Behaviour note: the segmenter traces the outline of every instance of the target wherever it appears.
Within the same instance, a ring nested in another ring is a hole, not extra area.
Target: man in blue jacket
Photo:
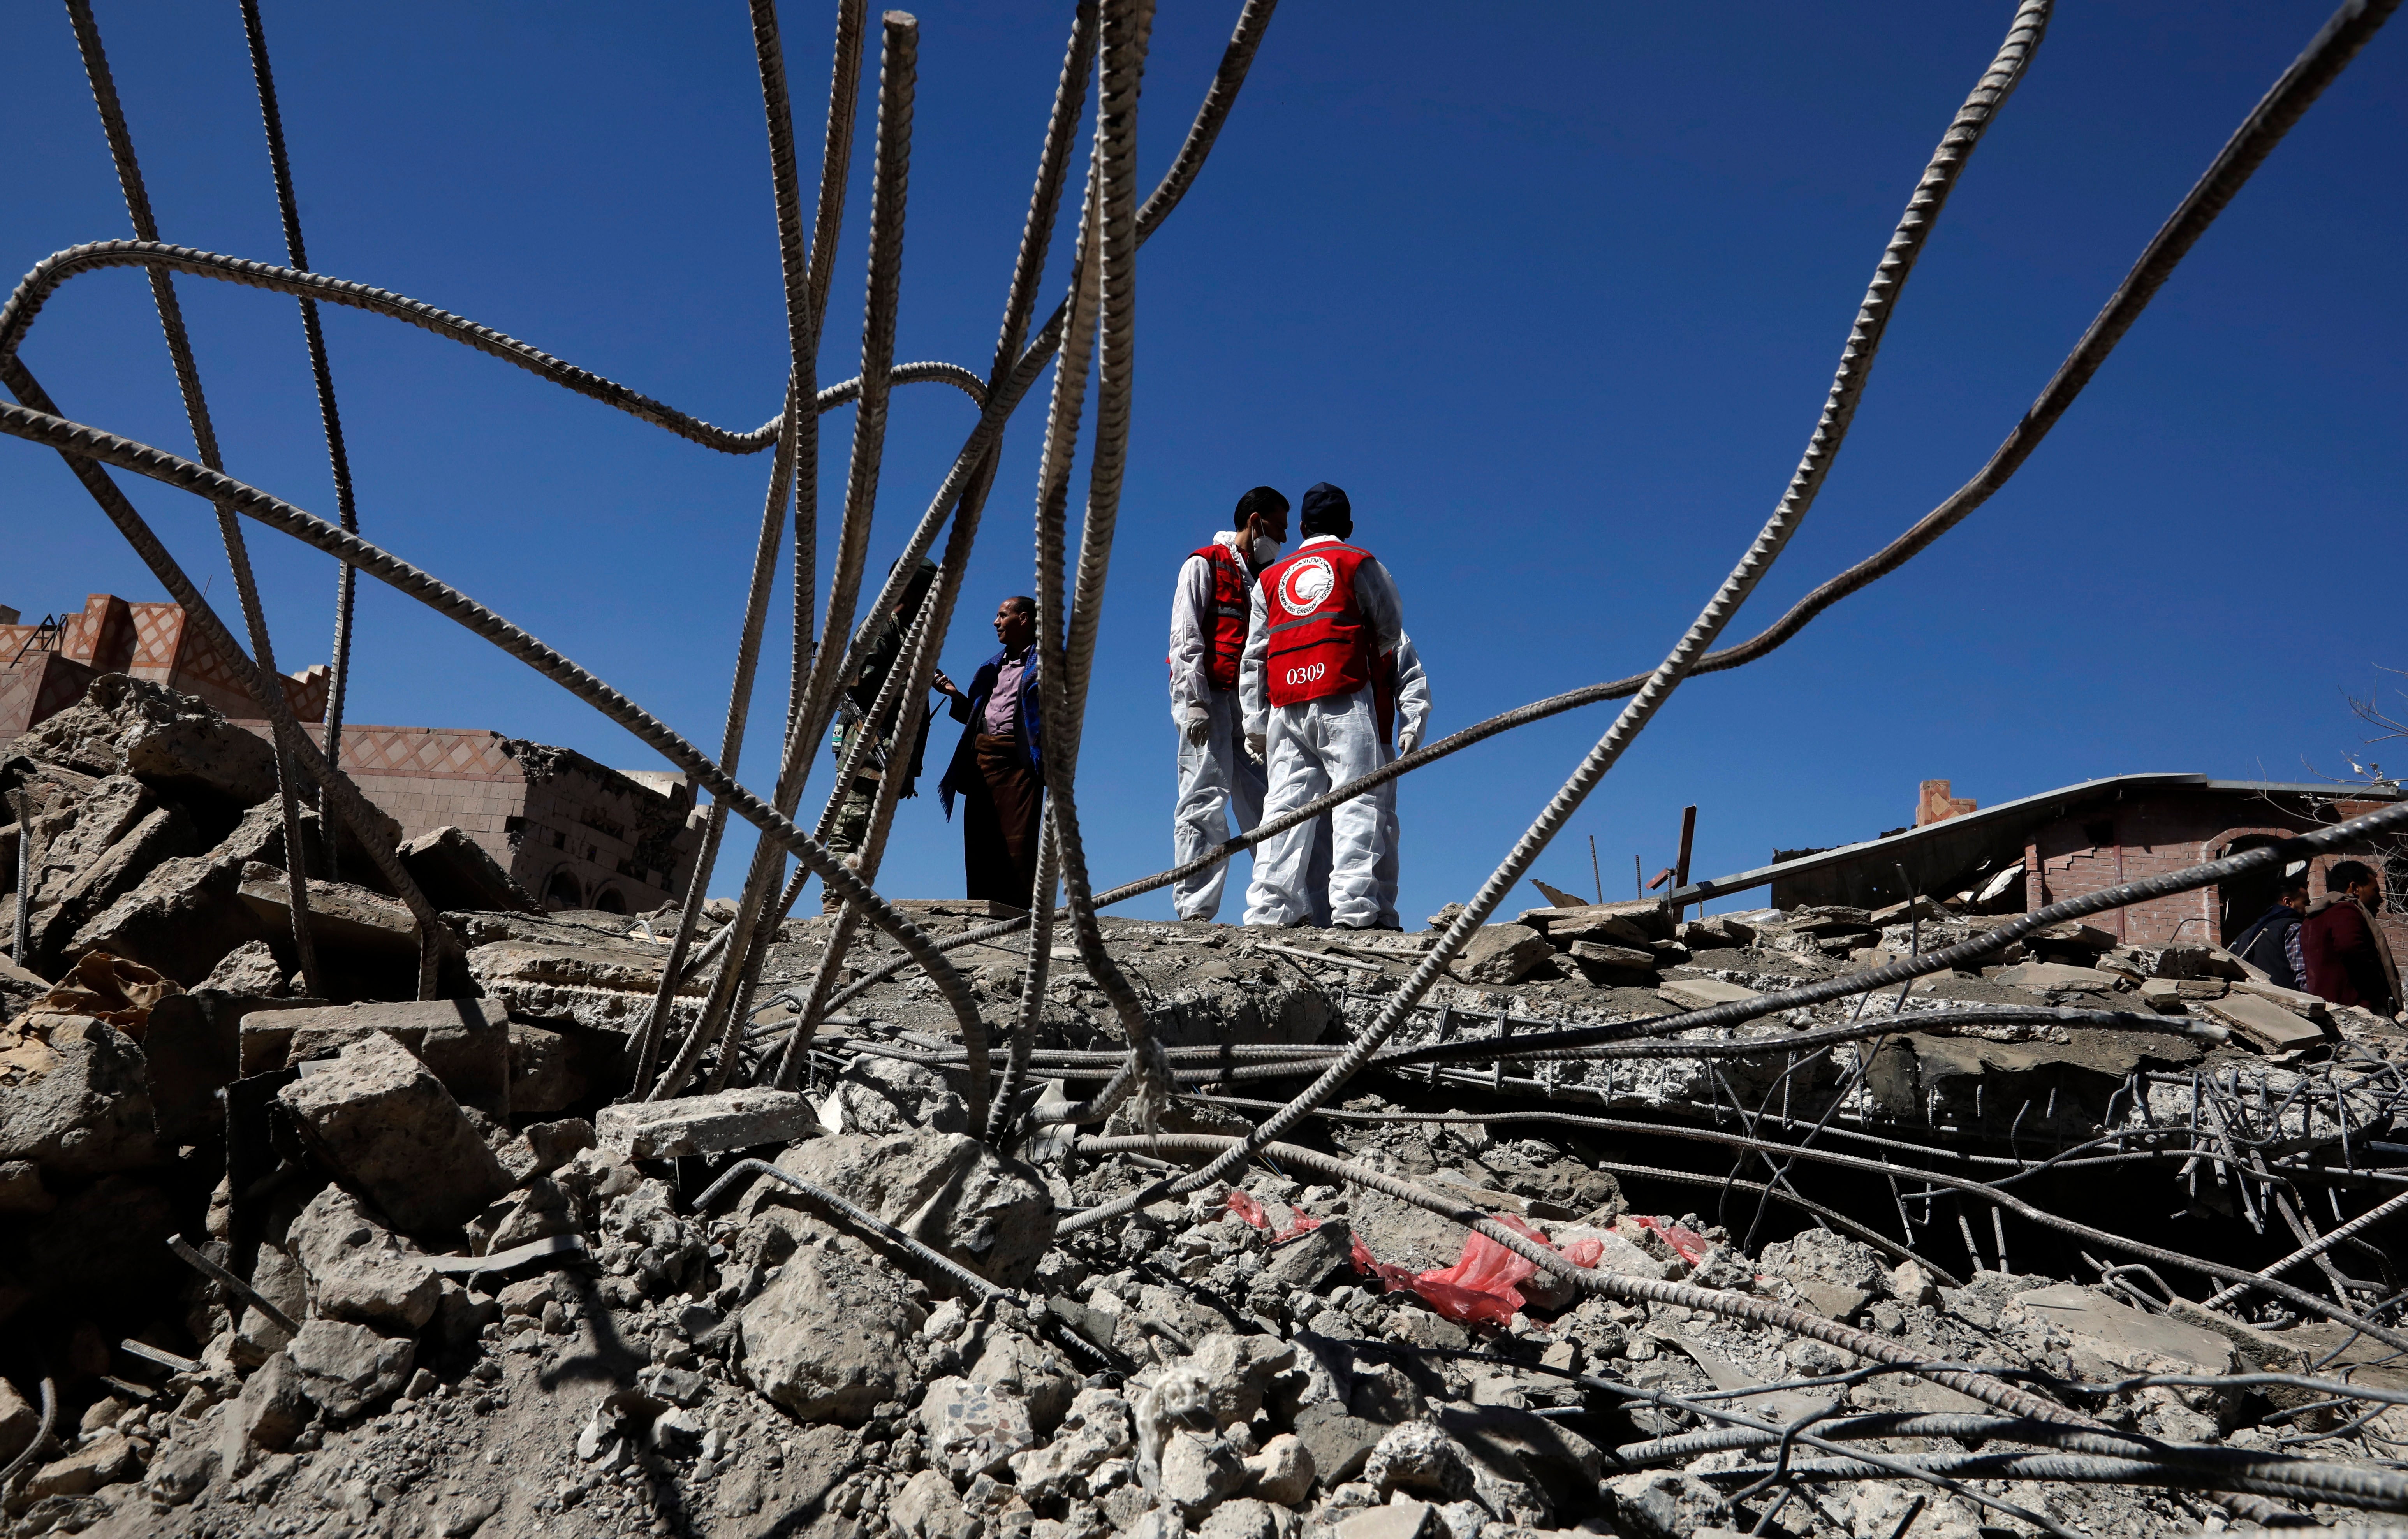
[[[980,666],[966,692],[939,671],[932,683],[950,702],[950,716],[967,725],[938,790],[947,818],[957,794],[963,800],[967,895],[1025,908],[1032,902],[1042,822],[1043,781],[1038,670],[1033,649],[1037,616],[1033,599],[1018,595],[1002,601],[992,622],[1002,649]]]

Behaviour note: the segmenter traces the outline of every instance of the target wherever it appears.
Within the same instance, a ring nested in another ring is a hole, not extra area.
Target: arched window
[[[581,887],[574,873],[565,865],[553,874],[545,889],[543,902],[548,910],[556,911],[580,908],[583,905]]]
[[[2280,869],[2264,869],[2230,879],[2219,885],[2220,942],[2229,944],[2274,905],[2279,893]],[[2227,858],[2280,842],[2277,834],[2255,834],[2235,837],[2214,858]]]
[[[623,915],[628,911],[625,897],[615,886],[604,888],[594,899],[592,906],[601,912]]]

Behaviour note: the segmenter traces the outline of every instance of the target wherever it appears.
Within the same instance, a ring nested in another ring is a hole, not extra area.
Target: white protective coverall
[[[1171,608],[1168,652],[1171,713],[1178,737],[1178,791],[1174,809],[1173,862],[1184,865],[1230,837],[1231,819],[1240,834],[1251,832],[1260,819],[1265,785],[1265,771],[1245,754],[1239,691],[1214,689],[1207,669],[1215,619],[1212,563],[1206,556],[1190,555],[1179,571]],[[1211,920],[1217,917],[1229,863],[1224,861],[1203,873],[1175,880],[1170,891],[1179,919]],[[1199,745],[1185,735],[1190,705],[1201,705],[1210,718],[1209,736]],[[1241,534],[1223,530],[1213,540],[1244,560]],[[1259,603],[1259,584],[1250,579],[1244,586],[1251,605]]]
[[[1240,684],[1245,731],[1264,735],[1268,785],[1262,816],[1274,819],[1385,762],[1370,686],[1279,707],[1268,705],[1266,676],[1268,646],[1268,606],[1256,583]],[[1378,925],[1381,908],[1376,870],[1382,844],[1378,798],[1365,796],[1342,805],[1330,813],[1331,869],[1326,887],[1328,923],[1363,930]],[[1311,877],[1315,825],[1308,822],[1257,845],[1244,923],[1285,927],[1318,919]],[[1376,559],[1365,559],[1354,571],[1354,598],[1376,656],[1395,649],[1402,636],[1401,606],[1392,577]],[[1335,537],[1314,534],[1297,548],[1299,554]]]
[[[1394,752],[1383,761],[1415,750],[1425,740],[1431,707],[1427,677],[1409,635],[1401,636],[1396,653],[1395,699],[1398,739]],[[1381,848],[1375,872],[1380,908],[1376,928],[1402,929],[1398,908],[1400,826],[1397,811],[1397,782],[1390,780],[1373,792],[1380,804]],[[1309,922],[1323,928],[1331,923],[1326,891],[1333,863],[1329,813],[1314,820],[1315,841],[1308,874],[1307,892],[1313,905]]]

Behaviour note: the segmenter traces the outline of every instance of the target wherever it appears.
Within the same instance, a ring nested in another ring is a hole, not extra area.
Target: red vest
[[[1230,549],[1215,541],[1191,553],[1208,559],[1211,575],[1213,612],[1206,663],[1208,677],[1213,690],[1226,691],[1237,687],[1249,620],[1246,587],[1250,575],[1245,565]]]
[[[1261,580],[1267,610],[1268,647],[1265,680],[1270,704],[1283,705],[1355,691],[1375,677],[1374,639],[1354,599],[1354,577],[1361,563],[1371,559],[1368,552],[1335,541],[1309,546],[1264,571]]]

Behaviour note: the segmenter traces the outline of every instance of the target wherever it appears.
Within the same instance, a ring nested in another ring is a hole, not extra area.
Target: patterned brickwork
[[[80,699],[93,676],[92,669],[54,652],[27,650],[19,658],[21,641],[12,645],[0,634],[0,745]],[[26,631],[23,626],[0,629]]]
[[[567,750],[527,743],[485,730],[346,724],[339,762],[370,801],[400,824],[404,840],[446,826],[458,827],[483,847],[531,893],[564,907],[609,907],[642,913],[672,900],[688,876],[700,836],[693,817],[695,792],[681,780],[666,794]],[[265,721],[239,720],[237,724],[266,738]]]

